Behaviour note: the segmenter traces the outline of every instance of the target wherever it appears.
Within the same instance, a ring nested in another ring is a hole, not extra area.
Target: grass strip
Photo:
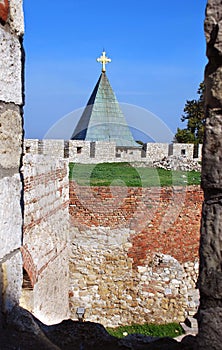
[[[90,164],[84,164],[70,163],[69,174],[70,180],[75,180],[79,185],[86,186],[116,186],[139,187],[154,187],[176,186],[199,185],[200,183],[201,176],[200,172],[194,171],[181,171],[167,170],[160,168],[136,167],[133,166],[128,163],[112,163]]]
[[[169,337],[173,338],[183,334],[184,332],[182,328],[179,324],[175,323],[170,323],[168,324],[163,324],[159,325],[153,324],[145,324],[143,325],[135,324],[128,326],[121,326],[116,328],[112,328],[108,327],[106,329],[109,334],[118,338],[122,338],[128,334],[140,334],[148,336],[157,337]]]

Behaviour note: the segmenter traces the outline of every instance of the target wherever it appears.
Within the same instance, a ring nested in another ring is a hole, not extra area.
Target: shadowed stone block
[[[202,171],[202,187],[208,189],[222,189],[222,174],[221,170],[222,154],[222,111],[221,112],[214,110],[209,110],[209,116],[206,120],[206,126],[205,135],[207,142],[203,148],[203,153],[202,162],[203,166]]]
[[[202,185],[204,192],[204,202],[202,214],[202,218],[200,248],[200,275],[199,279],[200,295],[200,307],[198,313],[199,334],[198,335],[198,349],[205,350],[212,349],[217,350],[221,350],[222,328],[222,242],[221,238],[222,234],[221,224],[222,222],[222,170],[221,166],[222,158],[222,143],[221,139],[222,135],[222,11],[221,0],[208,0],[206,11],[205,30],[207,45],[207,56],[209,60],[205,70],[205,111],[206,115],[205,142],[203,146],[203,158]]]
[[[221,323],[217,322],[222,319],[222,307],[216,307],[214,308],[209,308],[206,310],[201,310],[199,313],[199,327],[201,328],[201,332],[198,336],[198,345],[199,345],[198,349],[205,350],[205,349],[209,350],[210,349],[214,350],[221,349]]]
[[[20,160],[22,149],[22,122],[20,114],[20,108],[13,105],[9,106],[10,105],[0,104],[0,137],[1,141],[0,156],[0,167],[6,169],[14,168],[17,173],[20,165]]]
[[[21,232],[22,224],[22,220],[20,202],[20,197],[21,185],[20,178],[19,174],[10,177],[6,177],[0,180],[0,189],[1,187],[0,196],[0,223],[1,221],[0,230],[0,239],[1,243],[0,248],[0,259],[2,259],[11,252],[19,248],[21,244],[21,240],[22,230]]]
[[[3,278],[3,294],[4,310],[7,311],[11,311],[14,306],[18,304],[18,301],[21,293],[22,283],[22,265],[23,267],[21,252],[17,250],[9,256],[7,260],[2,264]]]
[[[200,280],[202,295],[202,306],[206,307],[208,306],[212,307],[217,305],[219,299],[222,299],[222,275],[221,262],[222,258],[221,254],[222,250],[222,244],[221,240],[222,230],[221,224],[222,218],[222,208],[221,204],[216,202],[216,200],[214,204],[212,200],[206,198],[203,207],[202,216],[201,239],[200,254],[201,252],[200,263],[201,270],[200,273]]]

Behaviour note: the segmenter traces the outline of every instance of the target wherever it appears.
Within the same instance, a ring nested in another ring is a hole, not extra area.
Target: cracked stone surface
[[[199,278],[200,298],[200,306],[198,316],[199,329],[198,340],[198,345],[201,350],[210,349],[221,350],[222,326],[222,242],[221,238],[222,232],[222,170],[221,166],[222,154],[222,70],[222,8],[220,0],[208,0],[206,11],[205,27],[205,31],[207,46],[207,56],[209,61],[205,70],[205,110],[206,116],[205,139],[203,150],[202,187],[204,191],[204,201],[202,213],[202,218],[200,248],[200,274]]]

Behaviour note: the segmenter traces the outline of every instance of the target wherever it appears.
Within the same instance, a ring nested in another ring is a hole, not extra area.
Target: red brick
[[[110,198],[110,187],[78,187],[72,180],[70,183],[70,203],[75,203],[75,207],[70,207],[70,214],[73,224],[79,226],[94,226],[123,227],[130,227],[136,231],[131,240],[133,246],[129,253],[129,257],[133,259],[135,266],[144,264],[149,254],[157,252],[170,255],[176,258],[179,262],[192,261],[198,256],[200,221],[203,197],[203,193],[198,186],[174,189],[170,188],[152,188],[148,189],[134,188],[128,188],[126,198],[122,198],[120,202],[118,197],[121,197],[122,187],[116,187],[112,194],[112,198]],[[161,227],[161,222],[165,216],[165,222]],[[171,217],[174,213],[175,217]]]
[[[4,23],[6,22],[8,17],[9,11],[9,1],[7,0],[1,0],[0,5],[0,21]]]

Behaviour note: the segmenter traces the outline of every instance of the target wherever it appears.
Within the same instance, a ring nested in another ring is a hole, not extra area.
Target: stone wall
[[[137,147],[129,148],[116,146],[115,142],[102,142],[100,141],[96,142],[72,140],[64,141],[66,140],[50,140],[24,139],[24,153],[51,155],[68,158],[70,162],[90,164],[96,164],[104,162],[139,162],[148,163],[161,160],[171,155],[178,157],[182,156],[188,159],[193,159],[194,148],[194,144],[182,144],[152,143],[148,143],[141,147],[135,148]],[[201,154],[202,145],[198,145],[198,156],[197,160],[201,160],[202,152]]]
[[[22,259],[20,250],[22,235],[22,216],[21,199],[22,183],[20,175],[20,168],[22,149],[23,121],[22,118],[23,94],[23,52],[22,41],[24,29],[23,26],[23,19],[22,0],[2,0],[0,6],[0,111],[0,239],[1,243],[0,248],[0,325],[1,328],[2,311],[10,311],[13,306],[18,303],[21,290],[22,278]]]
[[[197,310],[199,298],[196,286],[198,270],[199,231],[201,210],[203,195],[199,187],[194,186],[179,188],[137,188],[115,187],[79,187],[71,180],[70,185],[70,215],[71,221],[70,236],[71,248],[70,271],[70,295],[71,315],[75,319],[77,306],[84,306],[86,310],[86,319],[91,321],[100,322],[105,325],[113,326],[132,323],[182,321],[188,315],[193,315]]]
[[[47,324],[57,323],[68,317],[69,313],[68,297],[69,281],[68,263],[69,255],[68,235],[69,227],[68,205],[69,199],[68,164],[66,160],[48,156],[26,154],[23,159],[24,191],[24,221],[23,244],[22,248],[24,263],[24,267],[30,279],[31,285],[33,289],[29,294],[24,289],[21,301],[21,305],[29,309],[41,320]]]
[[[116,149],[115,159],[112,160],[115,162],[117,161],[122,162],[132,162],[140,160],[140,161],[144,161],[146,156],[146,153],[140,148],[133,148],[121,147],[117,146]]]
[[[163,143],[157,143],[155,144],[151,143],[147,143],[146,148],[146,157],[152,161],[160,160],[168,156],[169,154],[169,147],[167,144]]]
[[[169,150],[170,155],[179,156],[185,156],[189,159],[191,159],[193,158],[194,150],[194,144],[176,143],[170,145],[170,152]],[[198,154],[201,159],[201,145],[199,145],[200,151],[198,151]]]
[[[222,152],[222,11],[221,0],[208,0],[206,10],[205,31],[207,47],[206,54],[207,52],[208,63],[205,70],[205,114],[206,118],[205,131],[205,143],[203,149],[202,185],[204,192],[204,199],[202,217],[200,248],[200,274],[199,278],[200,292],[200,306],[198,316],[199,331],[198,338],[198,348],[204,350],[210,349],[221,350],[222,324],[222,244],[221,238],[222,216],[222,170],[221,166]]]

